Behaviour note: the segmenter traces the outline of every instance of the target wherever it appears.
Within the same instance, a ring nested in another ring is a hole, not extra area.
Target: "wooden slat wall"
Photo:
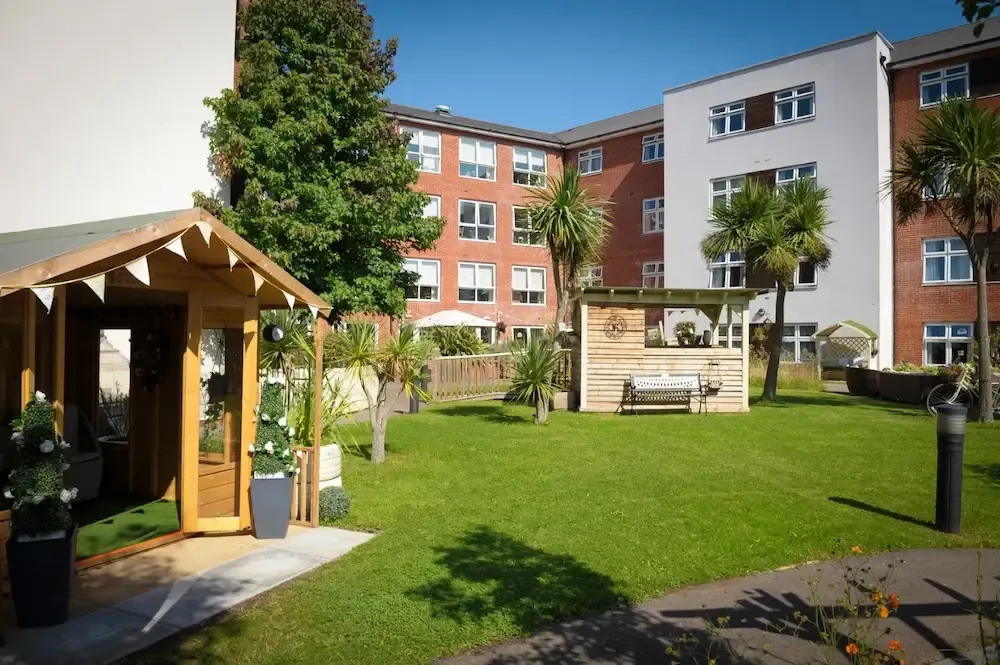
[[[293,477],[290,520],[291,524],[315,527],[319,525],[318,504],[318,484],[310,483],[310,471],[314,464],[315,451],[313,447],[300,447],[296,446],[291,449],[296,456],[299,472]]]
[[[203,465],[199,470],[198,487],[198,518],[225,517],[234,516],[236,512],[238,499],[236,491],[236,484],[237,476],[235,463],[221,465],[216,469],[210,469]]]
[[[614,412],[621,407],[627,396],[627,384],[630,374],[639,372],[700,373],[704,385],[710,378],[710,362],[719,361],[718,377],[722,382],[721,389],[708,395],[706,405],[708,412],[738,412],[743,410],[742,350],[737,348],[707,347],[690,347],[645,348],[645,316],[643,308],[614,305],[590,305],[587,324],[588,340],[586,377],[587,385],[587,401],[583,411]],[[606,333],[611,317],[620,317],[625,320],[625,333],[619,338],[609,337]],[[637,410],[688,409],[685,405],[657,405],[639,406]]]

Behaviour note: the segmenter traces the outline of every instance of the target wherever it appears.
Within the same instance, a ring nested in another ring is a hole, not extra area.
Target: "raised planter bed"
[[[868,369],[857,367],[848,367],[844,369],[845,379],[849,393],[853,396],[862,396],[869,397],[873,394],[870,389],[867,377]]]
[[[879,372],[878,383],[878,394],[881,399],[894,402],[918,405],[923,404],[929,391],[934,387],[948,381],[947,377],[934,374],[894,372],[883,371]]]

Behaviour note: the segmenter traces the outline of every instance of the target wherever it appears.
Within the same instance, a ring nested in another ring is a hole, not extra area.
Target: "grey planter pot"
[[[253,526],[255,537],[259,539],[282,539],[286,537],[290,521],[292,480],[291,476],[282,478],[251,478],[250,499]]]

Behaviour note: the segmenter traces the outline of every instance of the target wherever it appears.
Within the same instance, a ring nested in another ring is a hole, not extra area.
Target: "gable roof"
[[[386,112],[395,117],[431,123],[506,135],[511,137],[546,143],[558,146],[562,143],[557,136],[550,133],[542,132],[465,117],[431,111],[418,108],[390,103],[386,108]]]
[[[579,126],[556,133],[557,137],[566,144],[574,144],[599,138],[611,134],[635,128],[658,123],[662,126],[663,118],[663,104],[657,104],[652,106]]]
[[[978,38],[973,35],[974,25],[967,24],[893,43],[893,47],[890,67],[897,67],[907,61],[934,56],[946,56],[952,52],[969,47],[986,46],[1000,46],[1000,17],[987,20],[983,26],[983,31]]]

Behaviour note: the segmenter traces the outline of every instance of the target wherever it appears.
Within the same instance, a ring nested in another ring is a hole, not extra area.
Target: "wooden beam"
[[[55,299],[53,307],[53,323],[55,338],[55,348],[53,362],[53,390],[54,394],[52,399],[55,424],[55,432],[59,435],[64,435],[65,429],[65,399],[66,377],[66,341],[67,297],[66,286],[58,286],[55,290]]]
[[[202,324],[202,293],[195,291],[187,293],[186,330],[186,342],[182,358],[181,405],[181,507],[181,529],[186,533],[198,532],[198,471],[201,385],[200,381],[201,359],[200,353]]]
[[[743,381],[743,393],[742,397],[743,401],[743,411],[749,411],[749,349],[750,345],[749,326],[750,315],[749,312],[749,302],[742,305],[741,309],[742,315],[741,323],[742,343],[741,355],[742,355]]]
[[[37,310],[38,305],[34,294],[26,288],[23,292],[25,311],[22,329],[22,340],[21,405],[22,411],[34,397],[35,389],[35,375],[37,359],[36,346]]]
[[[311,486],[309,522],[314,527],[319,525],[319,498],[320,454],[322,443],[324,376],[323,353],[325,340],[328,329],[328,322],[320,316],[315,322],[315,333],[314,397],[313,450],[311,476]]]
[[[589,319],[589,304],[586,302],[581,302],[580,359],[580,393],[578,397],[578,411],[585,411],[587,407],[588,389],[587,391],[588,375],[589,335],[588,331]]]
[[[243,366],[241,392],[242,399],[239,446],[236,452],[239,471],[237,475],[238,507],[239,529],[246,529],[251,526],[249,497],[249,489],[252,470],[248,447],[255,439],[255,410],[258,400],[258,391],[259,303],[256,297],[247,297],[244,304],[243,343]]]

